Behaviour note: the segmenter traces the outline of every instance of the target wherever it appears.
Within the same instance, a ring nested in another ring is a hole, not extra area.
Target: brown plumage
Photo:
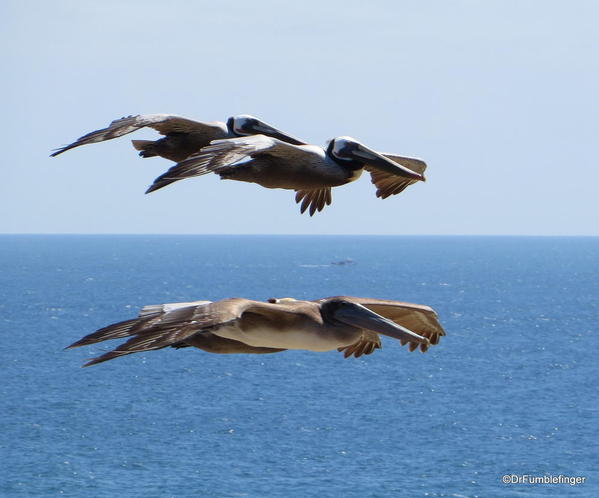
[[[345,357],[369,354],[381,347],[380,334],[396,338],[412,352],[419,347],[424,353],[430,345],[438,344],[440,337],[445,334],[434,311],[426,306],[387,300],[340,296],[310,301],[301,301],[288,298],[271,300],[263,302],[239,298],[226,299],[213,303],[204,301],[145,306],[137,318],[116,323],[90,334],[67,347],[71,348],[93,344],[107,340],[128,337],[128,341],[111,351],[89,361],[84,367],[129,354],[171,347],[194,347],[218,354],[244,353],[253,354],[275,353],[289,349],[305,349],[315,351],[339,350]]]
[[[50,155],[53,157],[79,146],[105,141],[120,137],[146,127],[151,127],[165,137],[156,141],[144,140],[132,140],[134,148],[139,151],[139,155],[144,158],[158,156],[178,162],[183,160],[199,150],[213,140],[237,136],[229,131],[227,125],[222,122],[201,122],[174,115],[162,114],[150,114],[125,117],[112,121],[108,127],[91,132],[81,137],[74,142],[58,149]]]
[[[50,157],[54,157],[74,148],[84,145],[106,141],[126,135],[146,127],[153,128],[165,137],[158,140],[132,140],[132,144],[142,158],[161,157],[176,162],[180,162],[199,151],[213,140],[260,134],[273,137],[292,144],[303,144],[304,142],[279,130],[259,119],[249,115],[239,115],[228,118],[227,122],[201,122],[179,116],[166,114],[148,114],[124,117],[111,122],[108,127],[93,131],[81,137],[74,142],[54,151]],[[177,181],[177,178],[166,178],[162,175],[154,181],[146,193],[155,191]]]
[[[222,179],[254,183],[270,189],[278,188],[296,191],[295,201],[301,204],[300,212],[309,211],[310,217],[332,203],[331,188],[347,184],[358,179],[364,169],[371,173],[372,182],[377,186],[377,197],[384,198],[397,194],[416,181],[424,181],[425,164],[422,160],[391,154],[381,154],[348,137],[338,137],[331,140],[326,148],[303,143],[298,144],[262,135],[255,135],[248,137],[233,138],[213,141],[199,152],[178,163],[156,180],[168,182],[216,172]]]

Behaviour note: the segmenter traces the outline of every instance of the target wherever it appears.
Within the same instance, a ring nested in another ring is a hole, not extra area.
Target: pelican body
[[[202,301],[145,306],[137,318],[116,323],[86,336],[67,347],[72,348],[118,338],[131,337],[128,341],[111,351],[89,361],[84,367],[129,354],[171,347],[194,347],[217,354],[247,353],[252,354],[274,353],[290,349],[298,349],[321,352],[337,349],[347,357],[368,354],[381,347],[380,334],[397,339],[402,345],[409,344],[410,351],[420,348],[424,353],[430,345],[438,344],[440,337],[445,334],[433,309],[427,306],[388,300],[339,296],[310,301],[297,300],[289,298],[274,299],[264,302],[238,298],[225,299],[217,302]]]
[[[267,188],[276,188],[296,190],[296,202],[301,202],[301,213],[309,209],[311,216],[332,202],[331,188],[358,180],[365,168],[371,173],[372,182],[377,186],[377,196],[383,198],[399,193],[412,183],[425,180],[423,174],[427,164],[418,159],[389,154],[381,154],[349,137],[338,137],[329,141],[326,148],[303,143],[299,144],[280,140],[272,136],[254,135],[229,139],[215,140],[195,154],[180,162],[155,180],[156,187],[151,185],[149,192],[161,187],[164,181],[173,181],[195,176],[199,176],[212,172],[224,179],[255,183]]]

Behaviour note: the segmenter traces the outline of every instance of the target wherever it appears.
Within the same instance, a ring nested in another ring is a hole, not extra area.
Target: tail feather
[[[133,146],[136,150],[140,151],[139,155],[144,158],[155,157],[159,155],[153,150],[154,141],[148,140],[131,140]]]

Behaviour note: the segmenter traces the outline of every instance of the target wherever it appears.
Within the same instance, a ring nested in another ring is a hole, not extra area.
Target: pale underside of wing
[[[402,177],[378,169],[366,163],[365,168],[371,175],[371,181],[377,187],[376,196],[384,199],[390,196],[401,193],[404,189],[419,180]],[[389,159],[402,165],[417,173],[423,174],[426,169],[426,163],[419,159],[384,153],[383,155]]]
[[[154,129],[163,135],[167,135],[171,133],[196,133],[205,134],[209,137],[213,137],[221,136],[226,131],[226,127],[224,123],[216,122],[200,122],[178,116],[165,114],[150,114],[148,115],[138,115],[125,117],[112,121],[108,127],[91,132],[81,137],[74,142],[68,145],[58,149],[51,155],[53,157],[73,148],[83,145],[100,142],[112,139],[128,134],[145,127],[149,127]]]
[[[332,196],[331,187],[323,187],[325,188],[306,190],[297,190],[295,198],[296,204],[301,202],[301,206],[300,210],[302,214],[309,208],[309,213],[312,217],[317,211],[320,212],[326,205],[330,205],[332,201]]]
[[[363,298],[347,296],[338,296],[338,297],[364,306],[376,313],[400,325],[421,336],[428,338],[431,345],[435,345],[439,343],[441,337],[445,335],[445,331],[439,322],[436,312],[428,306],[398,301],[368,298]],[[419,347],[423,352],[428,349],[428,345],[409,342],[409,350],[413,351]],[[405,345],[409,341],[400,341],[401,345]]]

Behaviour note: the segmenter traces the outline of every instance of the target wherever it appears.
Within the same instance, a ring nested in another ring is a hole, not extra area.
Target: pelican
[[[170,346],[176,348],[195,347],[211,353],[225,354],[238,353],[261,354],[297,349],[321,352],[337,349],[347,357],[368,354],[381,347],[379,333],[399,340],[402,346],[408,344],[410,352],[418,348],[424,353],[430,345],[436,345],[445,333],[434,310],[427,306],[389,300],[340,296],[309,301],[286,298],[272,298],[265,302],[239,298],[224,299],[217,302],[201,301],[144,306],[137,318],[112,324],[86,336],[67,347],[72,348],[124,337],[132,337],[113,350],[90,360],[84,366],[88,366],[129,354],[161,349]]]
[[[325,148],[313,145],[280,140],[276,137],[257,134],[253,136],[214,140],[200,151],[181,161],[155,180],[146,193],[154,191],[175,181],[212,172],[220,175],[221,179],[227,179],[255,183],[267,188],[278,188],[296,190],[296,203],[301,203],[301,214],[309,209],[310,217],[332,202],[331,187],[343,185],[357,180],[365,169],[370,173],[372,182],[377,188],[376,195],[383,199],[401,192],[408,186],[417,181],[425,181],[423,174],[427,164],[422,160],[391,154],[378,153],[350,137],[338,137],[330,140]]]
[[[174,115],[164,114],[149,114],[124,117],[111,122],[108,127],[91,132],[79,138],[75,142],[55,150],[50,156],[53,157],[79,146],[113,139],[133,132],[145,127],[151,127],[165,137],[155,141],[147,140],[132,140],[133,145],[141,157],[146,158],[159,156],[177,162],[182,161],[208,144],[213,140],[257,134],[261,134],[299,145],[305,143],[250,115],[240,115],[229,118],[226,123],[222,122],[201,122]]]

